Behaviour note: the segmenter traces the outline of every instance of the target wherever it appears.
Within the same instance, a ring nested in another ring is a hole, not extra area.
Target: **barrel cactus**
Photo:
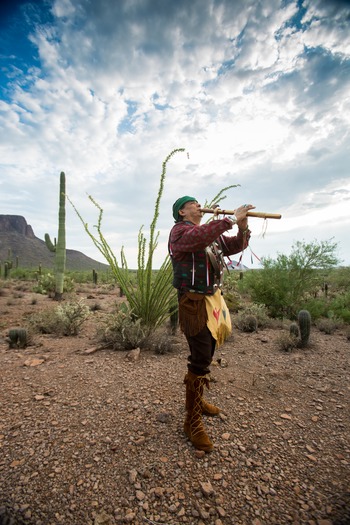
[[[311,316],[308,310],[301,310],[298,314],[298,321],[300,332],[300,347],[303,347],[302,348],[307,346],[309,341],[311,328]]]
[[[9,330],[8,335],[9,348],[26,348],[26,347],[28,343],[28,337],[27,330],[23,328],[14,328]]]
[[[299,339],[300,335],[300,332],[299,327],[297,323],[293,322],[293,324],[292,322],[289,328],[290,334],[290,335],[296,338],[297,339]]]

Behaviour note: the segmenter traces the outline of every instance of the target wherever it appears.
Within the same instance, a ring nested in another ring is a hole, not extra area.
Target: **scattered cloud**
[[[96,225],[97,211],[87,196],[92,195],[104,210],[104,231],[118,254],[124,245],[131,266],[136,264],[138,230],[143,223],[146,230],[151,222],[164,158],[175,148],[187,148],[170,160],[159,217],[160,240],[156,258],[160,264],[167,253],[167,234],[172,225],[171,204],[181,194],[193,193],[202,202],[212,197],[223,187],[233,184],[241,185],[229,191],[224,206],[234,208],[242,202],[252,202],[261,211],[282,212],[282,221],[269,221],[265,236],[259,235],[265,227],[257,218],[253,220],[252,249],[262,257],[290,249],[295,240],[335,237],[343,261],[350,265],[350,250],[345,225],[349,227],[348,198],[349,193],[350,47],[350,7],[346,1],[327,2],[322,0],[286,1],[272,0],[236,2],[225,0],[133,1],[42,0],[12,3],[12,8],[2,17],[0,39],[0,167],[1,203],[2,213],[23,215],[41,239],[48,229],[52,237],[57,224],[59,172],[66,171],[67,192],[86,222]],[[67,245],[101,261],[101,256],[91,242],[72,207],[67,204]]]

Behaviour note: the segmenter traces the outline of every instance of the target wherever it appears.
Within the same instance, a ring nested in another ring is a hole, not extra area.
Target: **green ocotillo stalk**
[[[64,278],[66,262],[66,239],[65,222],[66,212],[65,208],[66,196],[66,186],[65,173],[61,171],[60,178],[59,201],[59,219],[57,243],[53,244],[50,239],[49,234],[45,234],[45,242],[49,250],[55,252],[55,293],[54,300],[62,300],[64,282]]]

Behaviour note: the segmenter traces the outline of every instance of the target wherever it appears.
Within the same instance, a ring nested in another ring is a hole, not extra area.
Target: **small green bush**
[[[302,308],[310,312],[311,317],[315,321],[323,317],[328,317],[329,305],[326,298],[322,297],[323,298],[311,298],[302,304]]]
[[[246,324],[250,325],[250,320],[247,324],[244,319],[254,317],[258,328],[265,328],[269,322],[269,318],[267,308],[263,305],[253,303],[249,305],[245,306],[241,309],[239,311],[236,317],[235,323],[238,328],[241,329],[240,326]]]
[[[76,336],[79,332],[81,327],[84,322],[90,315],[90,310],[88,306],[84,304],[82,300],[59,303],[55,308],[46,310],[33,315],[28,318],[28,322],[34,331],[46,334],[52,334],[68,336]]]
[[[83,324],[85,320],[89,317],[91,312],[88,306],[81,300],[61,303],[56,307],[56,314],[60,322],[63,327],[63,331],[64,335],[76,335],[79,333],[81,325]]]
[[[241,313],[237,316],[236,323],[237,326],[241,331],[250,333],[251,332],[256,332],[258,327],[258,323],[257,319],[254,315],[248,314],[246,315],[242,313]]]
[[[225,302],[230,312],[238,312],[241,302],[239,294],[233,291],[232,292],[230,291],[231,292],[226,292],[224,295]]]
[[[329,306],[329,310],[332,314],[332,316],[341,319],[346,323],[350,323],[350,292],[342,293],[333,298]]]
[[[126,303],[123,303],[117,307],[116,312],[108,315],[102,323],[97,332],[98,339],[106,345],[114,350],[130,350],[142,346],[147,337],[149,332],[142,324],[142,319],[136,319],[132,311]]]
[[[45,295],[45,294],[50,295],[54,294],[56,286],[55,278],[54,274],[46,273],[48,274],[42,274],[34,285],[33,290],[34,292]],[[71,277],[65,275],[64,280],[64,287],[63,291],[66,293],[69,293],[73,291],[75,286],[74,281]]]

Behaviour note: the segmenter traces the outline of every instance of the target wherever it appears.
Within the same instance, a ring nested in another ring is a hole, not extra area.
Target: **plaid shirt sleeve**
[[[183,254],[189,252],[194,252],[203,250],[218,238],[226,231],[232,229],[232,223],[230,219],[226,218],[219,220],[214,220],[206,224],[200,225],[195,225],[190,223],[182,222],[177,223],[171,230],[169,242],[170,251],[174,259],[180,260]],[[249,231],[245,234],[239,231],[237,235],[233,237],[227,236],[222,236],[222,247],[224,255],[229,255],[241,252],[248,244],[249,238]]]

